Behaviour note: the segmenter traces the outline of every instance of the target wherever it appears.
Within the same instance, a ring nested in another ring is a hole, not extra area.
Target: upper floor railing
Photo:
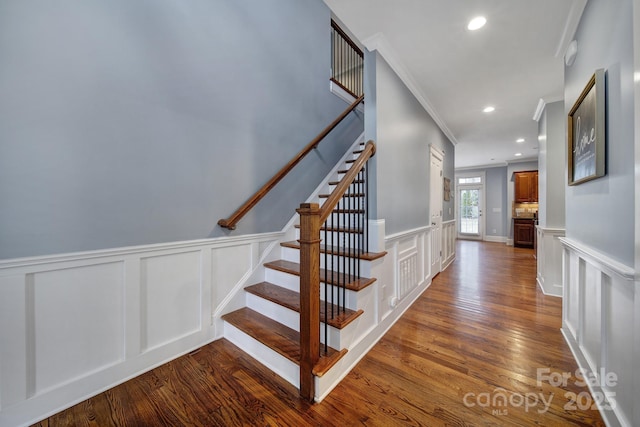
[[[337,24],[332,19],[331,24],[332,46],[332,73],[331,80],[356,98],[363,94],[363,68],[364,62],[363,57],[363,53],[359,48]]]

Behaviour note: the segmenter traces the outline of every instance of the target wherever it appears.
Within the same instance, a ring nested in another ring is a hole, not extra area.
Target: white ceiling
[[[377,49],[432,116],[456,146],[455,168],[497,165],[537,158],[537,123],[533,118],[541,99],[549,103],[563,98],[564,52],[574,33],[587,0],[324,0],[341,23],[369,50]],[[466,29],[467,21],[478,15],[486,16],[488,22],[482,29],[472,32]],[[481,110],[490,104],[497,109],[488,115]],[[525,143],[515,143],[518,138],[525,138]]]

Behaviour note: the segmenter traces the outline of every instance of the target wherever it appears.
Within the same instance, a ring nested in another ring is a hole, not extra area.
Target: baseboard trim
[[[507,238],[504,236],[484,236],[484,241],[489,242],[501,243],[505,243],[507,242]]]

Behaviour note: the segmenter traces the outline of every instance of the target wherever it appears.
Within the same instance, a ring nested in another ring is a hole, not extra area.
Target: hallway
[[[583,410],[596,404],[576,373],[577,366],[561,334],[561,299],[543,295],[535,284],[536,266],[532,250],[515,248],[496,243],[457,241],[457,261],[435,278],[432,284],[385,336],[322,403],[312,405],[298,398],[297,391],[225,340],[216,341],[191,354],[168,363],[47,419],[36,425],[47,426],[78,425],[145,425],[316,425],[320,426],[461,425],[604,425],[597,410]]]

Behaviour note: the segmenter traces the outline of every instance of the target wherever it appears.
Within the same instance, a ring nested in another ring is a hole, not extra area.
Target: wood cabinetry
[[[534,246],[535,231],[534,220],[532,219],[519,219],[517,217],[514,221],[514,247],[522,247],[533,248]]]
[[[527,171],[525,172],[514,172],[515,194],[515,203],[538,203],[538,171]]]

